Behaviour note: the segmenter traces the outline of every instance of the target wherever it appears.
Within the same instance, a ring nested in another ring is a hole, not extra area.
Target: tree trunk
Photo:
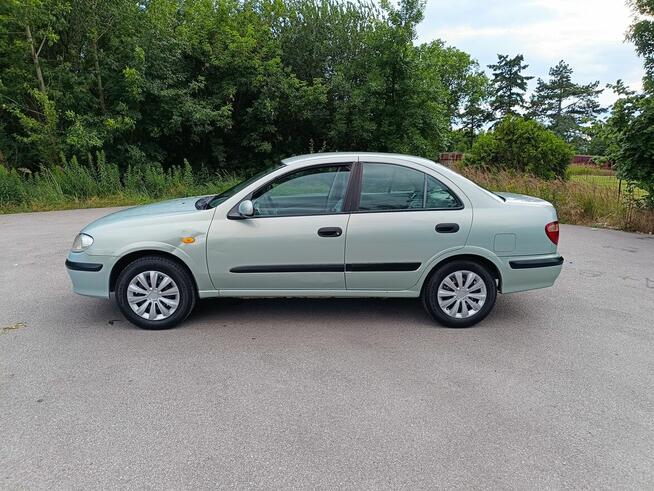
[[[31,54],[35,68],[37,81],[39,86],[39,90],[44,93],[46,92],[45,84],[39,60],[39,54],[36,49],[29,25],[26,25],[26,31],[27,39],[31,49]]]
[[[104,93],[101,74],[99,63],[98,51],[97,46],[97,39],[94,35],[92,41],[92,47],[94,59],[94,64],[96,75],[98,94],[99,99],[102,112],[105,113],[106,111],[106,106]]]

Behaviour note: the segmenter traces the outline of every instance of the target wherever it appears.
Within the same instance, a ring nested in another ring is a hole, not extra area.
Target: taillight
[[[557,221],[546,224],[545,230],[546,234],[551,241],[556,245],[558,245],[559,239],[559,222]]]

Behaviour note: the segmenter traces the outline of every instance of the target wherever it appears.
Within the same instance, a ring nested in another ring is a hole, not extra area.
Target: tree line
[[[195,167],[250,171],[289,155],[324,150],[360,150],[405,152],[434,158],[442,151],[469,148],[479,134],[507,115],[521,114],[539,121],[582,152],[590,146],[589,127],[602,111],[597,100],[599,83],[584,85],[574,83],[572,68],[562,61],[550,71],[550,80],[538,80],[531,100],[525,100],[529,78],[523,56],[500,55],[487,74],[470,55],[440,40],[416,45],[416,27],[423,19],[423,0],[403,0],[399,3],[337,0],[13,0],[0,5],[0,165],[33,168],[102,151],[122,167],[154,164],[181,165],[186,158]]]

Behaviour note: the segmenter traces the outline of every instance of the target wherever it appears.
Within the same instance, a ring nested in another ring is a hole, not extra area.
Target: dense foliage
[[[439,41],[415,47],[415,26],[423,19],[423,0],[404,0],[400,3],[329,0],[147,0],[9,0],[0,3],[0,164],[33,169],[61,162],[60,156],[83,158],[101,149],[120,167],[164,164],[165,168],[187,160],[195,167],[249,170],[290,155],[322,150],[368,150],[407,152],[433,157],[450,145],[452,127],[466,101],[473,100],[481,76],[478,66],[468,55]]]
[[[491,169],[501,169],[527,173],[544,179],[563,178],[573,155],[572,147],[556,135],[535,121],[516,116],[507,116],[496,125],[493,130],[479,137],[465,159],[465,164]]]

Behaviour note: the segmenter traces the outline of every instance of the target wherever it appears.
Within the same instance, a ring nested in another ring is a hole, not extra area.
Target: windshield
[[[260,178],[284,166],[285,165],[280,163],[268,167],[262,171],[226,190],[212,198],[208,205],[208,208],[213,208],[221,204]]]

